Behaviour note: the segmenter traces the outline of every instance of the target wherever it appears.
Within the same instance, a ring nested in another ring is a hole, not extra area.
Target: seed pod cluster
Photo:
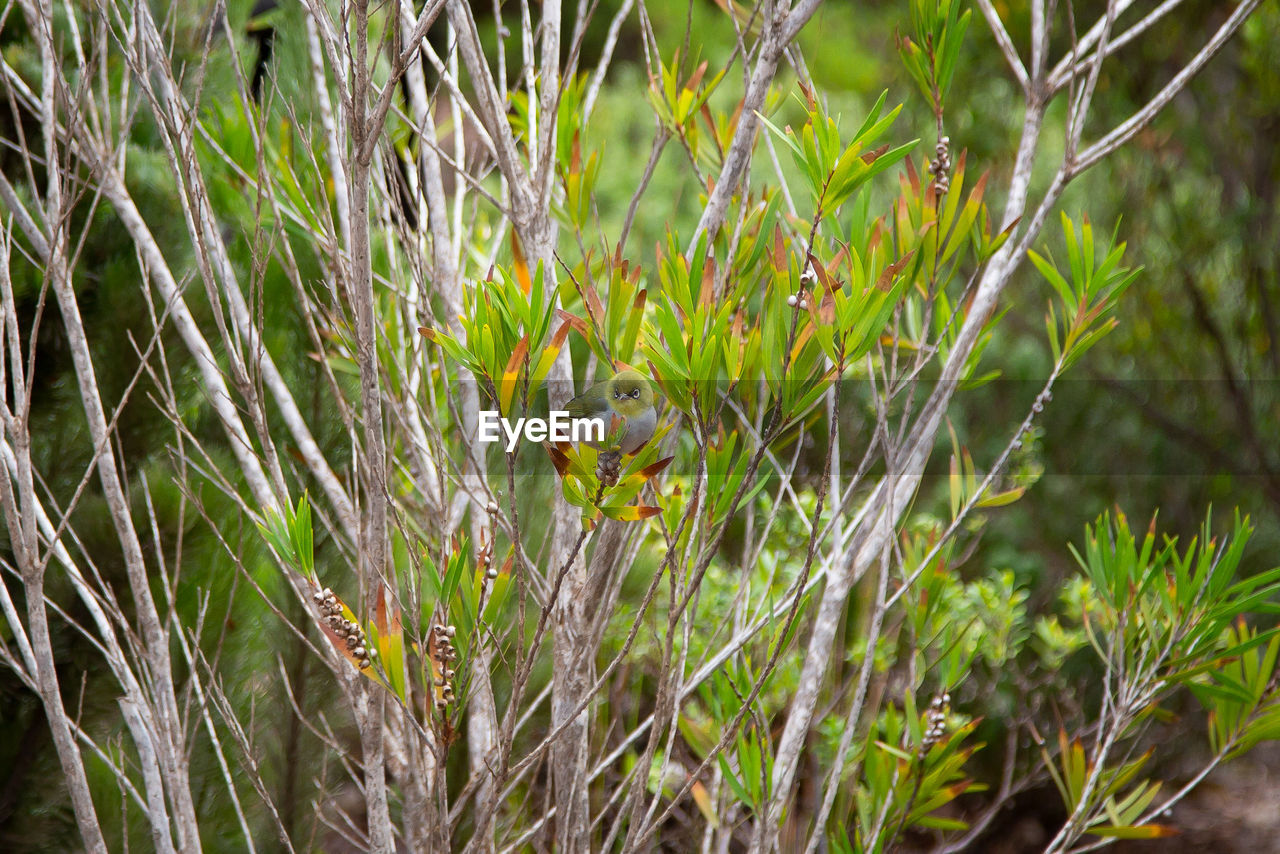
[[[934,696],[926,716],[926,730],[919,751],[919,757],[923,758],[933,746],[944,738],[946,734],[946,713],[945,708],[950,702],[949,692]]]
[[[457,653],[452,643],[452,639],[456,634],[456,627],[451,625],[435,624],[432,628],[428,646],[436,663],[435,674],[437,678],[436,708],[443,711],[455,698],[453,680],[456,674],[453,665],[457,658]]]
[[[324,623],[341,641],[350,655],[355,659],[360,669],[367,669],[371,664],[371,658],[375,654],[367,642],[367,638],[362,628],[356,623],[345,618],[343,614],[343,607],[331,589],[326,587],[313,593],[313,600],[316,604]]]
[[[805,293],[812,291],[818,280],[817,276],[811,265],[807,265],[800,275],[800,289],[798,293],[789,295],[786,302],[788,306],[794,308],[798,306],[801,310],[808,310],[809,306]]]
[[[491,581],[497,578],[498,574],[498,570],[493,564],[493,543],[491,539],[489,542],[484,544],[477,555],[477,563],[479,568],[484,569],[486,579]]]
[[[606,487],[613,487],[619,479],[621,464],[621,454],[615,451],[607,451],[600,454],[597,466],[596,474],[602,485]]]
[[[948,136],[941,136],[935,148],[935,158],[930,164],[929,170],[933,180],[936,195],[939,199],[948,192],[950,179],[949,174],[952,166],[949,153],[949,146],[950,142]]]

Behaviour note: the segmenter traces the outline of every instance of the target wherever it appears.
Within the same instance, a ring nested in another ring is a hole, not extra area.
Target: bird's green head
[[[648,379],[635,370],[625,370],[617,374],[606,383],[607,404],[615,411],[627,418],[637,417],[654,406],[654,394]]]

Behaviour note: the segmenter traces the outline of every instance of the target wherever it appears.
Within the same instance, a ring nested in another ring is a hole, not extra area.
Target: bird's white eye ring
[[[640,388],[636,387],[638,388],[633,389],[630,395],[633,399],[638,399],[640,395]]]

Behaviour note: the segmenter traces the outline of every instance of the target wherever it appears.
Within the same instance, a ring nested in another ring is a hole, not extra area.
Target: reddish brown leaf
[[[869,165],[873,163],[889,149],[889,145],[885,144],[876,149],[862,154],[861,157],[864,163]]]
[[[725,154],[724,147],[722,143],[715,124],[714,119],[707,103],[704,103],[699,111],[708,128],[709,133],[716,147],[719,158],[723,161]]]
[[[807,106],[809,112],[815,112],[817,108],[817,104],[815,94],[812,88],[802,79],[797,83],[805,97]]]
[[[667,468],[674,459],[674,456],[669,456],[645,467],[636,473],[648,480]]]
[[[824,289],[830,291],[833,287],[832,280],[827,271],[815,256],[810,253],[807,257],[809,266],[814,272]]]
[[[737,104],[726,129],[727,134],[731,138],[735,132],[740,119],[745,99],[740,99]]]
[[[990,174],[989,169],[981,175],[971,191],[967,204],[980,204],[984,194],[986,185]]]
[[[908,179],[913,195],[918,195],[920,191],[920,180],[911,157],[907,157],[904,161]]]
[[[513,399],[518,382],[520,368],[526,358],[528,347],[528,339],[527,334],[520,339],[511,356],[500,380],[499,395],[499,402],[503,413],[511,412],[510,406]]]
[[[567,456],[557,448],[549,444],[544,446],[559,476],[563,478],[571,466],[571,462]]]
[[[596,293],[594,287],[587,283],[581,287],[583,299],[589,315],[595,322],[600,323],[605,314],[604,308],[599,297]]]
[[[714,299],[714,289],[716,269],[714,259],[708,258],[703,268],[703,272],[699,297],[699,302],[705,305],[710,305]]]
[[[882,240],[882,222],[880,218],[877,218],[872,225],[871,234],[868,243],[868,255],[878,247]]]
[[[829,276],[834,280],[834,271],[838,270],[845,262],[848,252],[847,245],[841,243],[840,249],[827,265],[826,270]],[[840,283],[836,282],[837,288]]]
[[[590,338],[590,328],[585,320],[558,308],[555,313],[563,322],[553,337],[552,346],[562,346],[570,328],[574,329],[585,338]]]
[[[386,592],[385,586],[380,584],[378,594],[375,611],[375,625],[380,637],[386,637],[388,630]]]
[[[622,521],[640,521],[652,517],[661,513],[662,511],[660,507],[642,504],[620,508],[613,508],[611,512],[613,513],[614,517]]]
[[[522,337],[513,351],[504,371],[505,374],[516,374],[519,368],[525,359],[528,349],[528,335]]]
[[[909,251],[899,259],[886,267],[877,280],[876,285],[877,289],[884,291],[888,291],[892,284],[893,279],[906,265],[914,254],[915,249]]]
[[[684,89],[691,91],[696,91],[708,67],[708,60],[704,60],[695,70],[686,83]]]

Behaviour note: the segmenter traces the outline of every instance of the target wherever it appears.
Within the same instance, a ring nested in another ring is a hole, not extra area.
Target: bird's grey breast
[[[625,453],[632,454],[642,446],[652,435],[656,428],[657,416],[656,409],[650,407],[642,415],[628,419],[627,430],[622,442],[621,450]]]

